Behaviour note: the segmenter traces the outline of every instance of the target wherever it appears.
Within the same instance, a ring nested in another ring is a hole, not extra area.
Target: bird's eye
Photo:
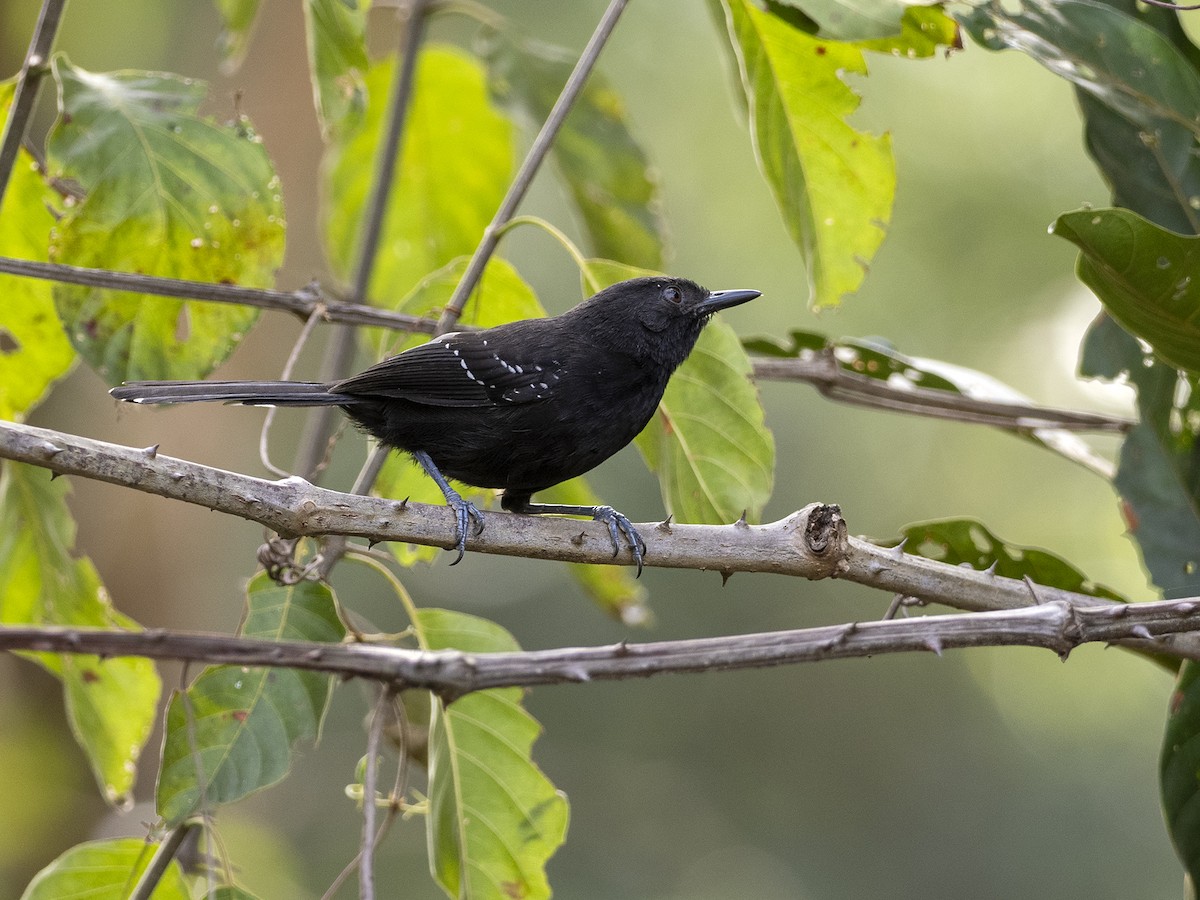
[[[662,289],[661,295],[663,299],[673,304],[679,304],[683,298],[680,290],[673,286],[668,286]]]

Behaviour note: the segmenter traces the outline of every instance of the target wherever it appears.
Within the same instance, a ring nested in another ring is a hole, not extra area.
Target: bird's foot
[[[607,525],[613,546],[613,554],[614,558],[620,553],[622,536],[634,558],[637,569],[637,578],[642,574],[644,555],[646,551],[646,545],[628,518],[609,506],[597,506],[592,508],[592,515],[594,519]]]
[[[471,522],[475,523],[474,534],[478,535],[482,532],[484,525],[483,515],[473,503],[464,499],[456,492],[452,490],[445,493],[447,503],[454,512],[456,517],[456,542],[454,547],[457,551],[457,557],[450,565],[457,565],[464,556],[468,530]]]

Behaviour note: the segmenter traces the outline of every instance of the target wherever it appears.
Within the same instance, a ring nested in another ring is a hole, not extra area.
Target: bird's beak
[[[699,315],[709,315],[723,309],[729,308],[752,300],[760,296],[761,292],[754,290],[727,290],[723,291],[713,291],[694,308]]]

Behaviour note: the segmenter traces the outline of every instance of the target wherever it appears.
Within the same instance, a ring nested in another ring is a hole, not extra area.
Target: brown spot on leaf
[[[95,683],[100,681],[100,677],[93,669],[83,669],[81,672],[81,677],[84,683],[89,684]]]
[[[18,351],[21,346],[19,342],[7,329],[0,328],[0,354],[9,355]]]

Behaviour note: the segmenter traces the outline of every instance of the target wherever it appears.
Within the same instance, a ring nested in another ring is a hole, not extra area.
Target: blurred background
[[[572,802],[569,840],[550,863],[551,884],[563,898],[1034,897],[1177,897],[1182,880],[1157,807],[1157,756],[1170,680],[1160,669],[1118,651],[1087,646],[1063,663],[1046,651],[1006,649],[880,658],[768,670],[538,689],[526,701],[545,728],[534,757]],[[744,336],[807,328],[838,336],[885,336],[903,351],[982,369],[1044,403],[1128,412],[1126,389],[1082,384],[1074,375],[1079,340],[1099,304],[1073,279],[1074,248],[1045,232],[1056,214],[1109,196],[1083,151],[1070,89],[1023,57],[977,49],[916,62],[871,54],[856,126],[893,133],[899,184],[892,228],[860,294],[820,318],[807,311],[804,268],[755,165],[720,30],[701,3],[631,3],[599,65],[624,95],[636,133],[660,171],[675,254],[670,269],[714,288],[756,287],[764,299],[724,315]],[[1132,599],[1153,598],[1107,483],[1075,465],[998,431],[836,407],[805,386],[768,383],[760,388],[779,451],[775,491],[763,520],[775,520],[812,501],[839,502],[853,532],[886,539],[914,520],[973,515],[1010,542],[1046,547]],[[311,103],[299,3],[265,0],[246,63],[231,77],[219,73],[213,5],[185,0],[71,4],[57,48],[85,69],[158,68],[212,81],[208,112],[223,119],[240,109],[252,118],[281,174],[290,230],[281,288],[328,276],[318,237],[321,146]],[[527,649],[792,628],[881,617],[892,598],[857,586],[754,575],[645,571],[655,623],[641,630],[619,625],[587,602],[560,565],[471,554],[452,571],[447,556],[404,577],[418,604],[475,612],[501,622]],[[73,499],[80,551],[91,555],[119,608],[148,626],[232,631],[262,529],[194,507],[76,479]],[[31,664],[0,658],[0,896],[17,896],[35,871],[80,839],[141,833],[152,816],[154,738],[132,813],[107,811],[62,718],[59,686]],[[219,813],[243,883],[268,898],[317,898],[357,850],[360,818],[342,792],[364,750],[365,688],[341,684],[320,747],[305,750],[294,779]],[[79,367],[32,417],[33,423],[258,475],[260,411],[227,408],[119,409],[96,374]],[[581,298],[574,266],[546,236],[521,229],[503,249],[553,312]],[[579,51],[604,9],[601,0],[557,3],[489,2],[533,37]],[[421,821],[398,823],[379,854],[381,896],[440,897],[427,875]],[[276,377],[300,328],[293,318],[267,313],[219,374],[225,378]],[[630,448],[591,476],[602,497],[640,522],[663,515],[656,484]],[[343,564],[334,581],[342,602],[386,630],[402,627],[402,615],[379,581]],[[0,78],[18,71],[39,3],[0,0]],[[551,172],[544,172],[524,207],[577,234]],[[347,489],[362,459],[362,442],[348,435],[324,483]],[[272,437],[278,458],[289,459],[304,415],[281,413]],[[321,340],[307,350],[297,376],[316,377]],[[461,38],[457,24],[434,24],[434,37]],[[53,99],[44,95],[38,129],[49,127]],[[179,684],[179,667],[163,667],[168,688]],[[372,13],[390,34],[389,10]]]

